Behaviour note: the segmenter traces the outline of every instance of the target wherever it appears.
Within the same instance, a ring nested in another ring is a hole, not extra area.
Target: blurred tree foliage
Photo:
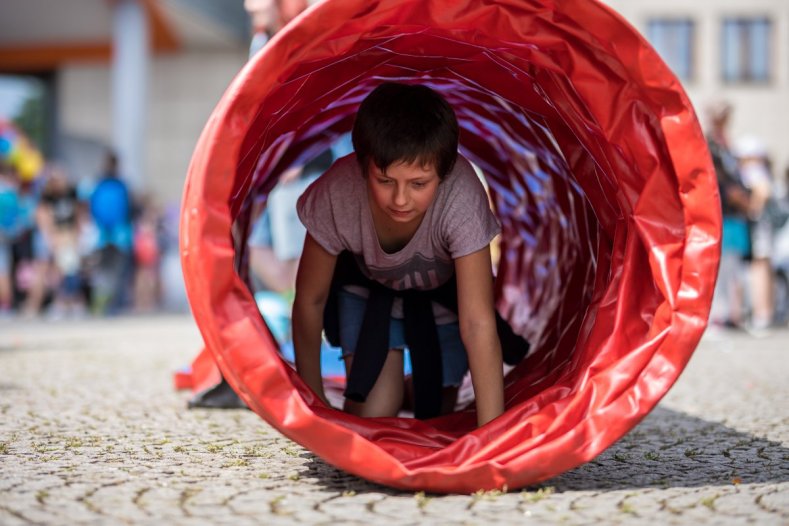
[[[43,90],[33,90],[33,93],[26,99],[14,121],[15,125],[26,134],[29,139],[40,151],[44,150],[46,138],[46,126],[45,103],[43,94]]]

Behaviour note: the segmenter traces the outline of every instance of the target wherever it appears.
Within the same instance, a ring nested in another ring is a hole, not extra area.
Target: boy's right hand
[[[316,389],[315,387],[311,386],[316,398],[320,400],[329,408],[333,407],[326,396],[322,384]]]

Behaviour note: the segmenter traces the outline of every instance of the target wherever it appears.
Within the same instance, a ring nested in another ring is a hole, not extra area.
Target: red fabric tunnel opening
[[[642,419],[672,385],[689,358],[705,326],[716,273],[720,231],[714,174],[691,106],[674,77],[632,28],[602,5],[586,1],[479,2],[346,0],[319,4],[299,18],[244,69],[225,94],[204,131],[191,165],[184,201],[182,249],[187,286],[195,317],[211,353],[227,378],[253,410],[285,434],[342,469],[391,486],[438,491],[470,491],[538,482],[591,459]],[[532,353],[505,377],[506,414],[478,430],[473,407],[427,421],[399,418],[360,419],[322,405],[280,356],[238,271],[254,201],[265,197],[286,167],[310,159],[351,128],[356,107],[370,90],[387,80],[425,84],[441,92],[454,107],[461,126],[461,152],[481,168],[490,187],[494,210],[502,225],[501,254],[496,287],[497,309],[516,331],[532,341]]]

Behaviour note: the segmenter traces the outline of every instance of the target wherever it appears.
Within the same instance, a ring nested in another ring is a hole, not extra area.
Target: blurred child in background
[[[12,244],[16,234],[19,207],[18,198],[18,184],[14,170],[10,165],[3,163],[0,167],[0,316],[6,316],[10,314],[12,308],[13,298],[12,261]]]
[[[82,254],[80,248],[80,204],[75,186],[71,184],[64,170],[56,165],[50,169],[40,200],[39,226],[51,250],[56,276],[56,286],[53,303],[50,310],[51,318],[56,319],[66,316],[80,317],[84,315],[86,302],[83,291],[82,268]]]

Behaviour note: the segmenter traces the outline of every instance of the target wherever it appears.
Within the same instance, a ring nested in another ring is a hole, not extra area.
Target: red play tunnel
[[[611,10],[594,0],[329,0],[311,8],[280,34],[236,78],[213,113],[195,150],[185,191],[182,219],[182,256],[190,303],[208,349],[228,380],[262,418],[333,465],[370,480],[401,488],[451,492],[522,486],[544,480],[592,459],[638,423],[665,395],[689,359],[705,327],[717,270],[721,221],[714,173],[695,114],[680,84],[640,35]],[[243,278],[244,244],[253,205],[269,193],[283,169],[312,157],[351,127],[357,105],[372,88],[386,80],[421,83],[440,91],[454,107],[461,123],[461,152],[483,169],[503,231],[496,292],[498,309],[516,331],[532,341],[532,353],[506,376],[506,414],[478,430],[473,407],[425,422],[403,418],[360,419],[322,405],[281,358]]]

